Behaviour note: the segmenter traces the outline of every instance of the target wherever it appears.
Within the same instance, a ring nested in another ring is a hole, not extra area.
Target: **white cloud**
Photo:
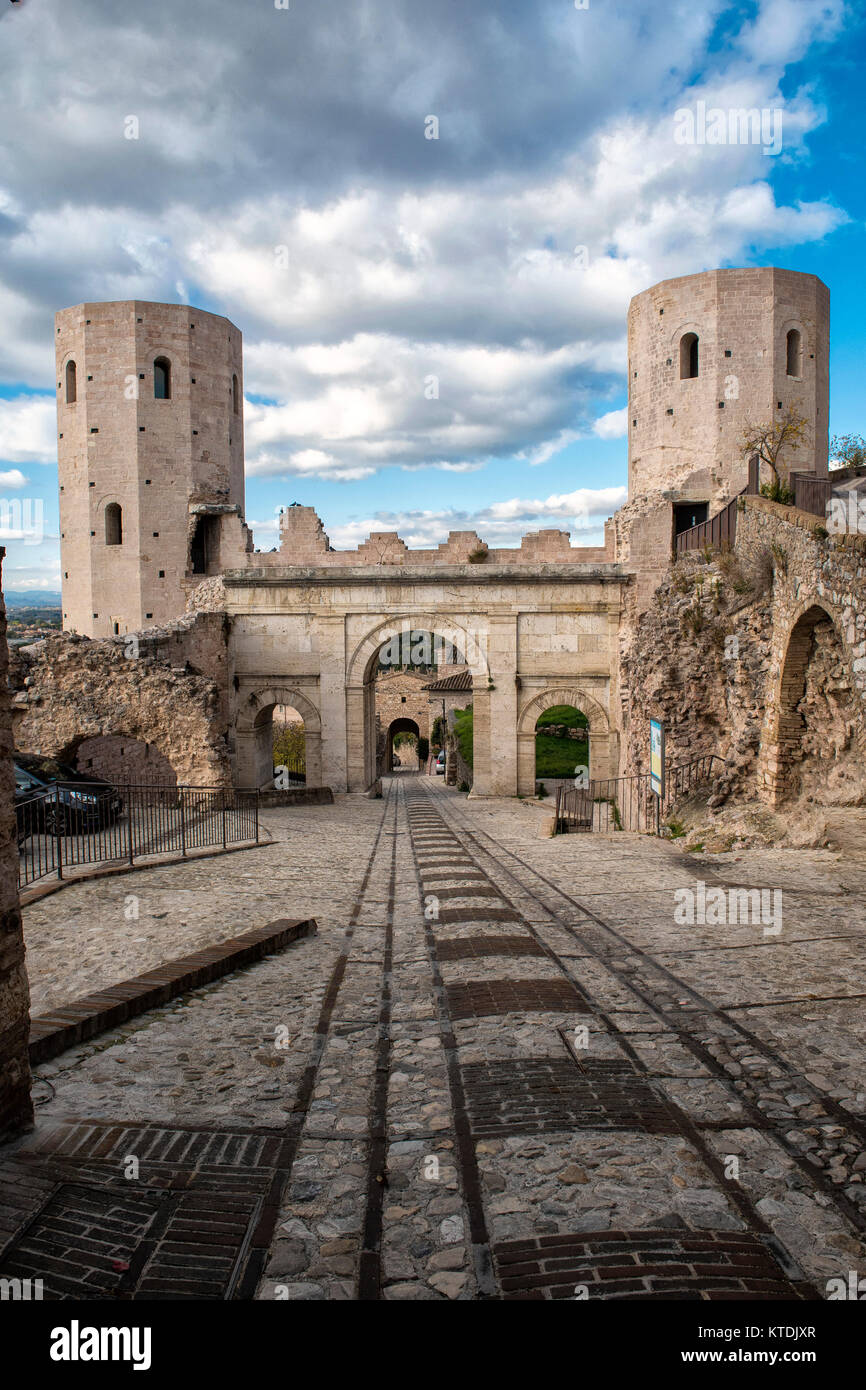
[[[236,0],[210,0],[206,27],[195,8],[152,0],[146,9],[104,0],[68,25],[67,0],[44,0],[5,16],[0,71],[11,129],[0,188],[0,382],[52,385],[53,309],[87,299],[188,299],[232,317],[245,332],[248,466],[251,475],[359,480],[388,467],[470,472],[501,456],[542,464],[580,437],[621,438],[620,411],[597,417],[598,401],[612,399],[625,367],[625,312],[630,296],[657,280],[719,265],[760,261],[762,249],[822,239],[846,218],[829,200],[780,202],[772,183],[776,163],[755,146],[683,147],[674,140],[674,112],[701,99],[712,105],[784,109],[783,161],[799,160],[824,114],[808,89],[785,83],[790,65],[841,30],[843,0],[759,0],[746,17],[726,0],[639,0],[577,12],[564,0],[503,8],[500,0],[442,0],[433,8],[398,0],[348,7],[337,27],[326,9],[280,12],[266,5],[246,9],[239,44]],[[10,463],[51,462],[55,455],[53,404],[40,398],[29,413],[20,402],[0,402],[0,459]],[[422,122],[429,112],[440,114],[440,141],[425,141]],[[123,138],[130,105],[141,124],[137,141]],[[129,87],[129,71],[146,72],[148,82]],[[724,22],[725,45],[708,47]]]
[[[0,489],[9,489],[14,490],[22,488],[27,485],[28,481],[27,477],[17,469],[0,471]]]
[[[593,425],[593,433],[603,439],[613,439],[627,436],[627,407],[618,410],[609,412],[598,418]]]
[[[55,400],[49,397],[21,395],[10,399],[0,399],[0,459],[6,462],[47,464],[57,461],[56,412]]]

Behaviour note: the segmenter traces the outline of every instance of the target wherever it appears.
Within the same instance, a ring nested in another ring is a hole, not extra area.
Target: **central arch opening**
[[[535,770],[536,790],[548,794],[560,784],[574,786],[577,778],[589,779],[589,720],[581,710],[571,705],[553,705],[538,716],[535,728]]]
[[[419,772],[419,743],[420,735],[418,726],[412,719],[398,718],[393,721],[388,730],[387,735],[386,770],[390,772]]]
[[[472,697],[472,674],[463,650],[464,643],[455,631],[410,627],[407,623],[383,639],[369,661],[364,682],[369,736],[374,749],[376,777],[410,769],[436,774],[436,757],[443,748],[453,767],[449,782],[471,788],[474,739]]]

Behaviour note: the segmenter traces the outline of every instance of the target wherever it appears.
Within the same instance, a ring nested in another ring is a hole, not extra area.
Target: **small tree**
[[[426,737],[422,736],[417,739],[417,749],[418,759],[420,764],[426,764],[429,757],[429,742]]]
[[[863,435],[851,434],[834,436],[830,443],[830,458],[838,461],[840,467],[862,466],[866,465],[866,440]]]
[[[781,480],[780,461],[783,451],[795,452],[802,444],[806,436],[808,422],[790,407],[780,418],[769,423],[758,423],[746,422],[741,439],[740,453],[745,459],[757,454],[760,461],[769,467],[773,475],[771,484],[766,494],[777,500],[790,493]]]

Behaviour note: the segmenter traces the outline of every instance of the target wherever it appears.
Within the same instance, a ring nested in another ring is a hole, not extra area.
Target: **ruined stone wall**
[[[720,790],[758,798],[774,806],[799,795],[826,804],[865,804],[866,786],[866,536],[828,536],[818,518],[759,498],[743,498],[738,515],[736,546],[729,554],[682,555],[658,588],[647,611],[625,635],[622,656],[622,714],[627,772],[648,771],[650,717],[666,722],[668,763],[675,766],[703,753],[718,753],[732,764]]]
[[[18,860],[14,798],[14,781],[11,759],[12,744],[10,698],[7,683],[8,660],[5,607],[0,587],[0,1141],[32,1125],[33,1111],[30,1096],[30,1071],[28,1057],[29,1015],[29,989],[24,964],[24,942],[17,887]],[[6,551],[0,546],[0,570]]]
[[[607,540],[602,547],[572,547],[569,532],[547,529],[525,535],[519,547],[492,549],[473,531],[450,532],[447,540],[433,549],[410,549],[396,532],[373,532],[356,550],[334,550],[314,508],[294,505],[283,511],[280,520],[280,544],[278,550],[250,555],[246,562],[252,566],[315,566],[346,568],[381,565],[428,569],[432,565],[477,565],[480,570],[486,565],[540,565],[548,563],[598,564],[613,561],[613,554]]]
[[[77,749],[76,767],[81,773],[116,783],[172,786],[176,784],[176,774],[171,764],[156,745],[122,736],[102,736],[84,740]]]
[[[128,639],[93,641],[70,634],[53,635],[21,658],[13,707],[15,743],[21,751],[36,751],[74,761],[82,744],[93,739],[135,740],[152,746],[170,764],[179,783],[198,785],[231,785],[226,688],[210,676],[187,669],[186,652],[204,659],[217,651],[222,638],[222,616],[209,615],[190,622],[186,632],[161,632],[149,640],[143,635],[136,655],[128,656]],[[185,658],[180,666],[167,657]]]

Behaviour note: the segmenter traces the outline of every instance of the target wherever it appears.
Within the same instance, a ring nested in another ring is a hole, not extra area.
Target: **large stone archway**
[[[562,685],[547,689],[535,694],[523,704],[518,720],[518,793],[527,796],[534,795],[536,780],[535,764],[536,750],[535,738],[537,720],[546,710],[558,705],[569,705],[579,710],[588,718],[589,774],[591,779],[605,779],[616,775],[612,737],[608,713],[598,699],[588,691],[577,686]]]
[[[360,791],[370,787],[376,776],[375,676],[381,650],[389,642],[405,633],[430,633],[456,647],[468,665],[473,677],[474,732],[476,761],[480,757],[488,773],[491,765],[490,734],[490,690],[493,684],[488,659],[488,627],[483,619],[474,627],[448,614],[428,612],[399,615],[379,622],[356,643],[347,664],[346,698],[348,785],[350,791]]]
[[[321,784],[339,792],[368,793],[377,781],[375,677],[381,647],[403,632],[429,633],[451,642],[467,661],[472,683],[461,703],[474,705],[473,796],[515,796],[518,791],[518,719],[519,703],[551,689],[578,689],[605,710],[617,699],[617,640],[627,575],[600,561],[575,564],[568,544],[551,554],[516,552],[511,560],[470,546],[457,562],[444,552],[419,564],[411,551],[397,564],[387,551],[351,556],[321,548],[304,563],[264,565],[226,572],[222,577],[230,636],[232,722],[238,733],[238,766],[247,782],[260,774],[264,760],[255,751],[248,697],[282,689],[308,695],[318,711],[321,740]],[[603,745],[607,727],[586,697],[582,701],[598,738],[598,768],[611,764],[613,744]]]
[[[307,787],[322,786],[322,730],[320,712],[309,698],[293,686],[280,684],[261,688],[245,688],[240,691],[235,731],[237,779],[238,785],[245,789],[263,789],[273,784],[273,709],[278,706],[292,706],[302,717],[304,722]]]
[[[764,798],[776,807],[802,796],[823,804],[862,804],[866,789],[862,769],[863,738],[858,695],[853,678],[853,660],[847,648],[840,619],[829,603],[806,600],[799,604],[790,623],[776,640],[759,764],[759,781]]]

